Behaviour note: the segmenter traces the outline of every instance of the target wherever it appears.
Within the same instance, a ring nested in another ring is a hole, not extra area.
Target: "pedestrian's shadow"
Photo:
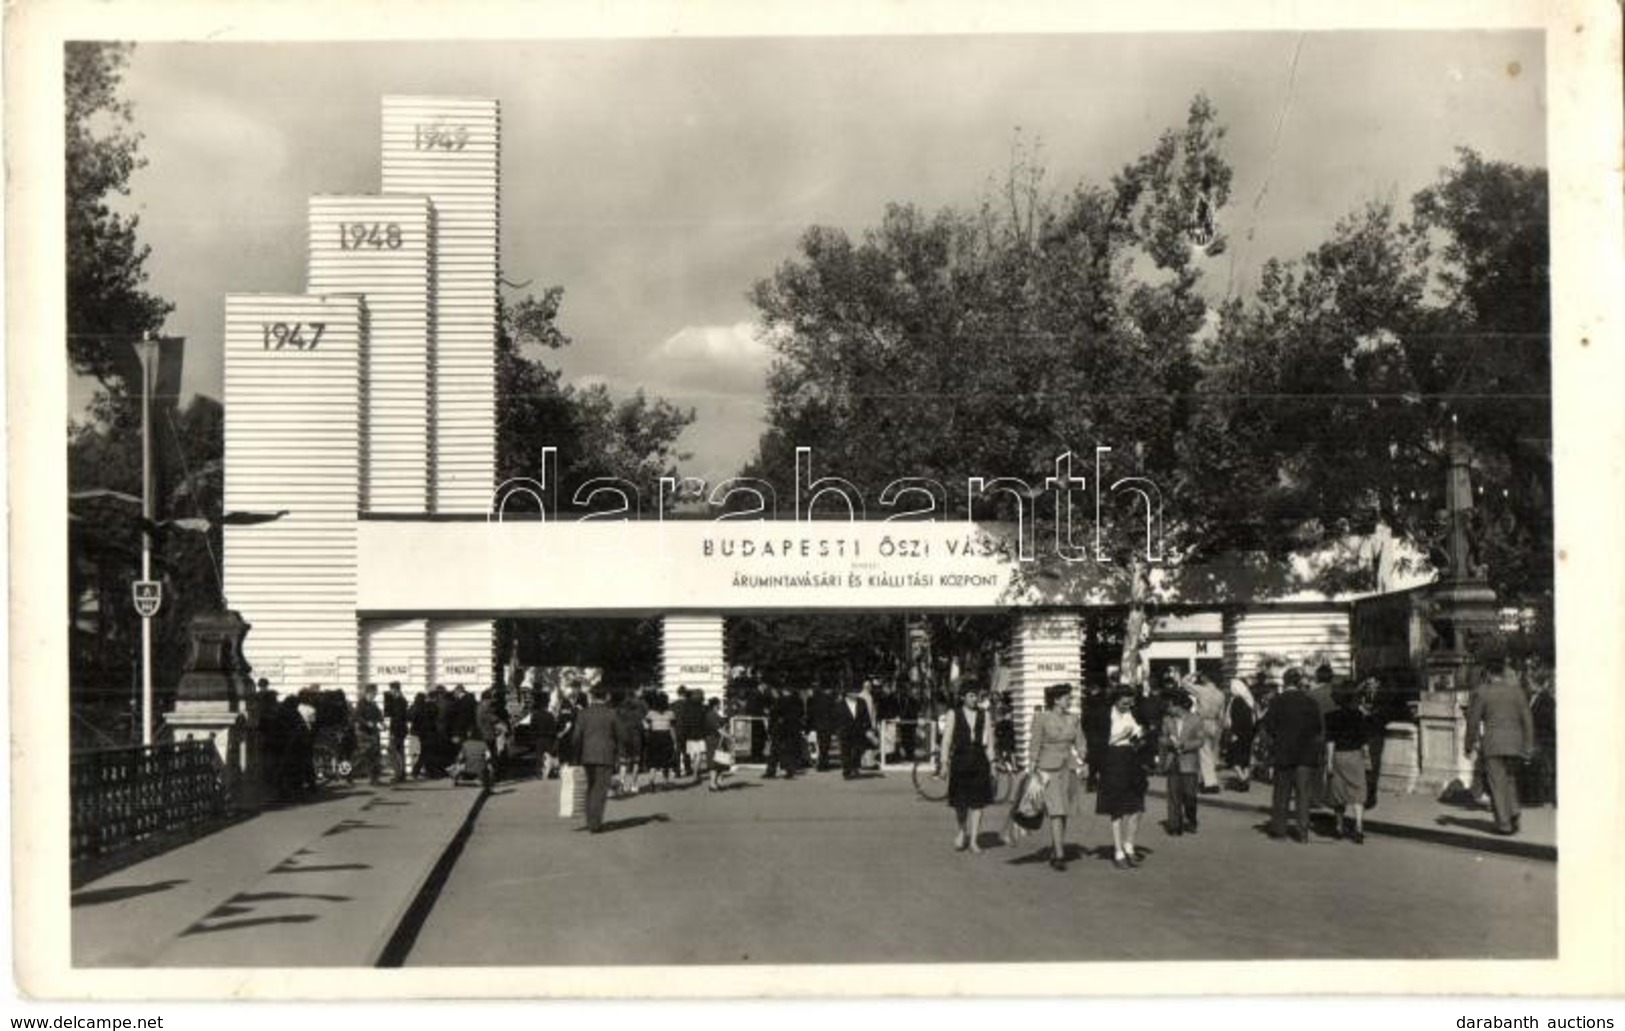
[[[605,821],[601,826],[601,832],[606,833],[631,829],[652,823],[670,823],[670,816],[665,813],[656,813],[647,816],[631,817]]]
[[[1008,860],[1006,865],[1028,865],[1046,863],[1050,860],[1050,847],[1046,845],[1034,851]],[[1089,850],[1080,845],[1069,843],[1064,846],[1063,855],[1064,860],[1068,862],[1083,858],[1091,854]],[[1108,857],[1111,853],[1111,849],[1106,849]]]
[[[1438,825],[1448,827],[1457,827],[1472,830],[1486,834],[1497,834],[1495,822],[1490,819],[1474,819],[1446,815],[1437,817],[1435,821]]]
[[[717,789],[720,792],[726,792],[738,790],[758,789],[762,785],[741,781],[732,781],[724,783],[721,787]]]

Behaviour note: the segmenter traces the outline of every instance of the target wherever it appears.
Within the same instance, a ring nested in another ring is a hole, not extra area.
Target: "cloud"
[[[649,379],[700,392],[728,396],[759,398],[765,396],[765,376],[772,362],[773,351],[761,338],[761,329],[756,323],[746,321],[727,325],[687,326],[670,336],[653,350],[647,361]]]

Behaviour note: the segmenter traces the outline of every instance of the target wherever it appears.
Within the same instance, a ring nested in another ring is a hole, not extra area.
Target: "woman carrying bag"
[[[958,828],[954,849],[982,853],[977,841],[980,830],[983,809],[993,798],[992,762],[995,754],[995,737],[993,723],[974,684],[961,687],[959,706],[948,712],[941,765],[948,773],[948,803],[955,811]]]
[[[1082,764],[1086,744],[1078,717],[1065,711],[1064,702],[1073,692],[1070,684],[1056,684],[1045,689],[1045,709],[1034,714],[1030,729],[1028,746],[1030,759],[1028,774],[1039,782],[1043,791],[1045,812],[1049,821],[1051,834],[1050,867],[1058,872],[1066,869],[1065,837],[1067,816],[1072,808],[1076,790],[1076,768]]]

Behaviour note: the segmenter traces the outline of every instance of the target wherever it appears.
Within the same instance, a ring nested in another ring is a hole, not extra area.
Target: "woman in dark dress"
[[[1245,681],[1238,678],[1231,681],[1225,719],[1223,761],[1237,781],[1237,789],[1244,792],[1249,791],[1256,723],[1255,703]]]
[[[948,803],[955,811],[958,829],[955,839],[955,850],[967,849],[978,854],[982,851],[977,843],[983,808],[993,800],[992,766],[995,750],[993,727],[987,709],[979,704],[981,695],[975,686],[967,686],[961,689],[960,704],[949,712],[944,738],[943,767],[949,772]]]
[[[1114,868],[1125,869],[1139,866],[1135,840],[1140,815],[1143,810],[1148,781],[1143,755],[1148,734],[1135,717],[1136,695],[1131,688],[1120,688],[1114,698],[1106,749],[1096,801],[1096,813],[1110,817],[1114,843]]]

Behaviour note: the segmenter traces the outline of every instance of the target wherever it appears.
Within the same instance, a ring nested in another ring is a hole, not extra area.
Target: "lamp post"
[[[151,409],[153,386],[153,372],[159,342],[147,331],[137,345],[141,368],[142,506],[143,525],[141,559],[141,578],[143,582],[151,582],[151,535],[146,528],[153,526],[154,514],[152,474]],[[141,710],[143,746],[152,746],[154,735],[152,664],[152,613],[142,610],[142,693]]]

